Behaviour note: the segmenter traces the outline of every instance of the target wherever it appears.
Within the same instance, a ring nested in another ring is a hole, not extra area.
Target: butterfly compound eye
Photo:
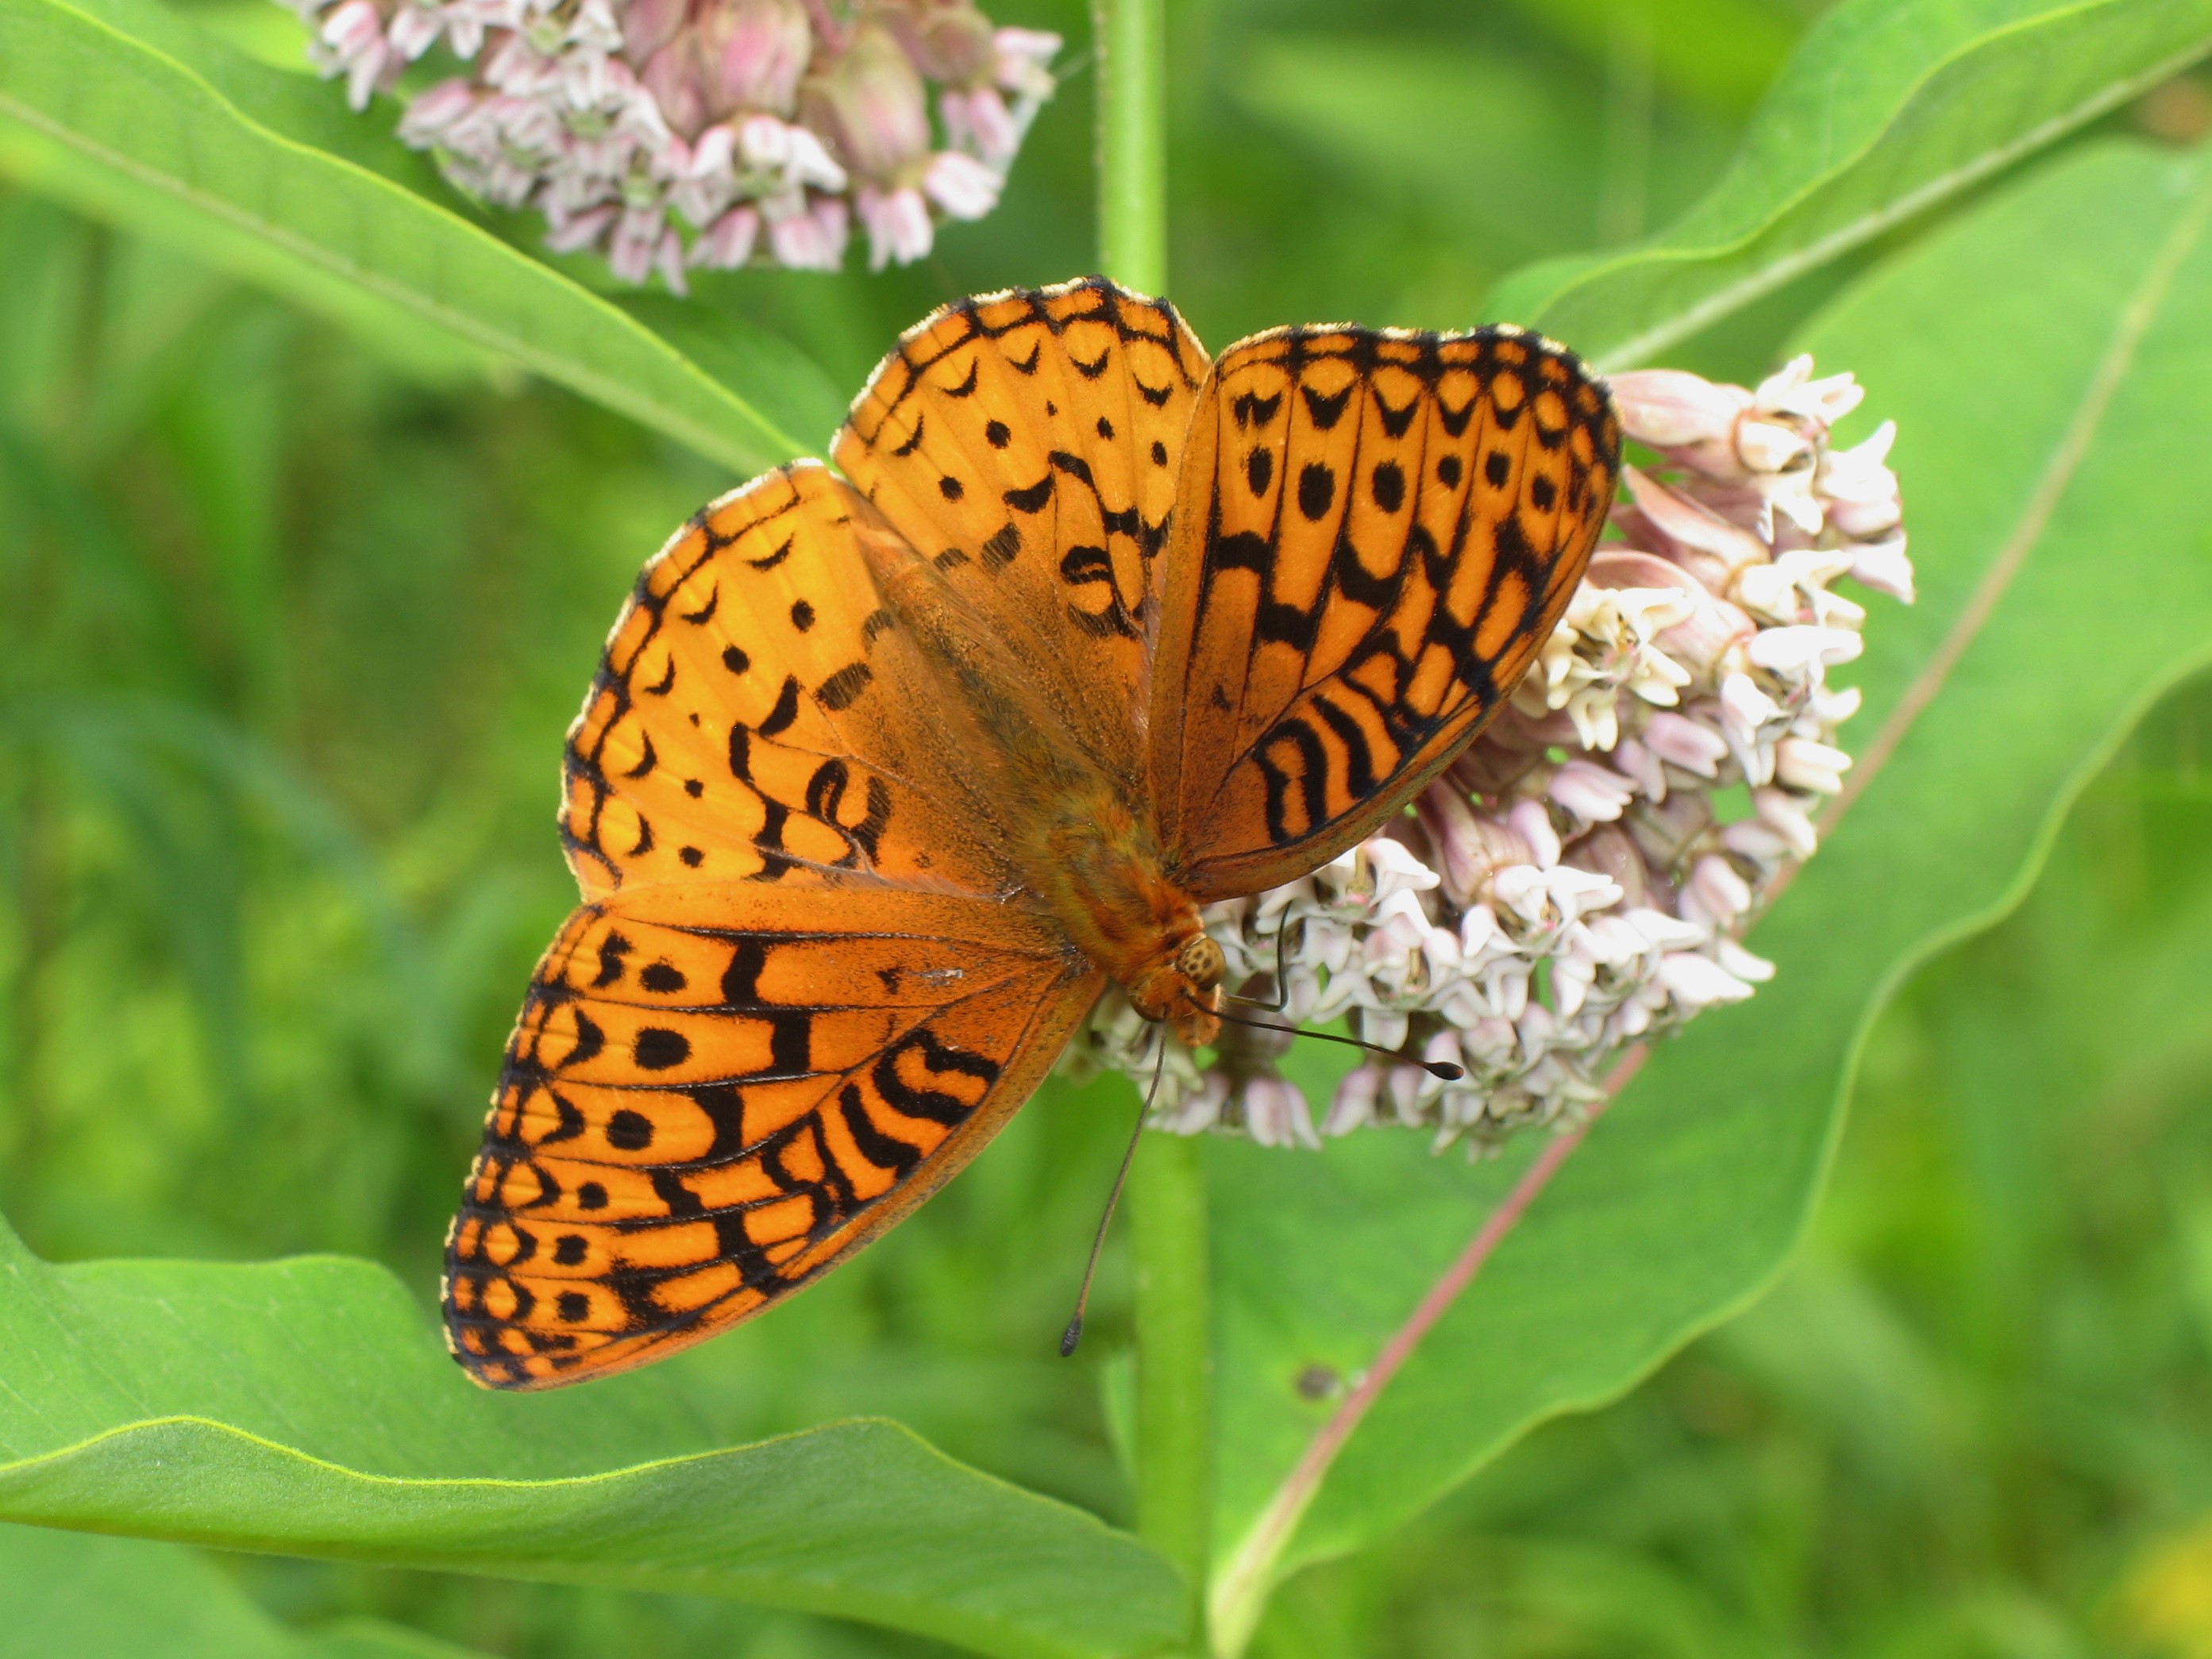
[[[1181,948],[1176,959],[1177,969],[1200,990],[1210,990],[1220,983],[1225,974],[1225,958],[1219,945],[1206,934],[1200,933],[1188,939]]]

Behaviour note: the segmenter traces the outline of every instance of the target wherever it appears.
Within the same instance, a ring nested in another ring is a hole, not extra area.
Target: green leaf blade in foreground
[[[269,1615],[211,1563],[188,1549],[143,1540],[71,1534],[32,1527],[0,1525],[0,1603],[9,1615],[0,1629],[0,1659],[101,1659],[146,1651],[149,1632],[161,1632],[161,1659],[483,1659],[474,1652],[380,1620],[354,1620],[311,1632],[292,1630]]]
[[[430,179],[422,161],[387,137],[345,130],[329,88],[247,61],[149,0],[0,0],[0,126],[19,167],[84,206],[186,244],[318,308],[377,320],[387,338],[428,323],[475,351],[515,362],[747,474],[820,447],[829,435],[812,428],[836,401],[819,372],[787,374],[741,390],[719,380],[634,317],[422,192]],[[777,360],[811,368],[778,341]]]
[[[50,1267],[0,1235],[0,1519],[424,1568],[696,1593],[868,1620],[1002,1655],[1105,1656],[1145,1652],[1180,1633],[1184,1595],[1174,1570],[1137,1541],[1085,1514],[959,1466],[894,1423],[847,1422],[751,1446],[718,1450],[690,1426],[679,1396],[649,1373],[545,1396],[501,1396],[474,1389],[444,1355],[429,1325],[391,1276],[368,1263],[321,1258],[246,1266],[152,1262]]]
[[[1541,1418],[1607,1400],[1760,1291],[1795,1245],[1819,1191],[1866,1025],[1911,966],[2016,902],[2067,803],[2150,701],[2212,655],[2212,565],[2195,450],[2212,414],[2212,171],[2200,162],[2117,145],[2091,151],[2027,182],[1862,283],[1802,341],[1826,370],[1853,369],[1869,386],[1868,414],[1894,418],[1923,599],[1908,611],[1876,599],[1867,655],[1838,677],[1867,692],[1852,744],[1863,756],[1950,644],[1965,649],[1879,775],[1751,940],[1780,970],[1749,1004],[1711,1014],[1656,1054],[1387,1390],[1340,1456],[1276,1569],[1362,1546],[1437,1498]],[[1420,1145],[1373,1136],[1313,1160],[1221,1145],[1216,1250],[1224,1280],[1222,1389],[1245,1404],[1222,1447],[1218,1549],[1246,1570],[1243,1600],[1216,1610],[1232,1630],[1255,1615],[1255,1527],[1334,1402],[1302,1400],[1293,1384],[1306,1364],[1360,1370],[1468,1240],[1514,1172],[1430,1161]]]
[[[2212,49],[2212,3],[2188,0],[1847,0],[1814,26],[1764,101],[1735,163],[1702,202],[1656,238],[1626,250],[1545,261],[1508,277],[1486,303],[1485,313],[1542,327],[1609,370],[1638,364],[1734,311],[1979,181],[2172,74]]]

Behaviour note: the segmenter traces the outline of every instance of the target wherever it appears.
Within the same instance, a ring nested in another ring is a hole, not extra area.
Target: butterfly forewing
[[[994,799],[977,784],[973,736],[884,607],[862,539],[897,540],[862,499],[818,463],[773,471],[705,508],[647,565],[616,624],[566,751],[562,827],[571,865],[587,899],[637,883],[749,878],[802,884],[858,873],[1001,893],[1014,880]]]
[[[854,887],[799,891],[752,882],[635,887],[574,914],[540,964],[513,1037],[481,1149],[448,1243],[444,1311],[453,1351],[477,1380],[506,1389],[549,1386],[624,1369],[702,1340],[759,1311],[904,1214],[964,1164],[1026,1097],[1097,994],[1100,977],[1048,921],[957,896]]]
[[[1559,617],[1604,524],[1618,470],[1619,426],[1602,388],[1562,349],[1517,328],[1444,336],[1346,329],[1279,329],[1225,352],[1200,393],[1183,463],[1151,702],[1152,771],[1161,832],[1201,901],[1248,893],[1298,878],[1364,836],[1435,775],[1498,708]]]
[[[835,461],[931,564],[981,630],[1002,644],[1023,666],[1030,690],[1097,764],[1133,792],[1143,787],[1142,693],[1180,451],[1206,358],[1171,307],[1093,279],[1042,291],[1018,291],[957,301],[907,332],[861,392],[832,450]]]

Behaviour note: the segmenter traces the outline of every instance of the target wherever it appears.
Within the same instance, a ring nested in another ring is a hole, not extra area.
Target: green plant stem
[[[1155,295],[1164,294],[1167,283],[1166,137],[1164,0],[1093,0],[1094,42],[1097,53],[1099,248],[1102,271],[1121,283]]]
[[[1138,1533],[1183,1571],[1191,1584],[1194,1631],[1200,1629],[1209,1564],[1212,1512],[1212,1370],[1208,1269],[1208,1221],[1200,1146],[1193,1138],[1149,1132],[1139,1152],[1127,1200],[1136,1268]]]
[[[1208,1288],[1207,1211],[1200,1146],[1184,1137],[1147,1133],[1138,1155],[1127,1200],[1136,1267],[1138,1533],[1179,1566],[1189,1581],[1194,1644],[1201,1648],[1212,1517],[1212,1353]],[[1093,0],[1094,40],[1097,55],[1099,251],[1103,273],[1132,288],[1158,295],[1166,287],[1164,0]]]

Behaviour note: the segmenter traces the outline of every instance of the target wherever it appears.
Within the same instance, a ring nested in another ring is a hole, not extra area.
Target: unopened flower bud
[[[933,228],[927,204],[919,190],[910,186],[884,191],[871,185],[862,185],[855,194],[855,206],[870,240],[869,268],[879,271],[889,263],[910,264],[927,255],[933,242]]]
[[[1754,898],[1750,887],[1727,860],[1711,854],[1699,859],[1680,891],[1684,916],[1704,921],[1718,931],[1729,928],[1750,910]]]
[[[1279,1076],[1256,1077],[1244,1082],[1236,1097],[1242,1107],[1244,1125],[1254,1140],[1266,1146],[1299,1146],[1318,1151],[1321,1144],[1312,1124],[1310,1107],[1301,1091]]]
[[[1763,787],[1752,792],[1758,822],[1781,836],[1796,858],[1809,858],[1817,848],[1817,833],[1802,803],[1784,789]]]
[[[1720,734],[1697,720],[1668,711],[1656,712],[1646,725],[1644,741],[1660,759],[1708,780],[1717,776],[1719,765],[1728,754],[1728,743]]]
[[[692,264],[714,269],[737,269],[744,266],[751,258],[762,225],[757,210],[749,204],[734,208],[714,221],[695,241],[690,257]]]
[[[1062,37],[1054,33],[1014,27],[1001,27],[994,35],[993,77],[998,86],[1031,105],[1051,96],[1055,85],[1048,67],[1062,49]]]
[[[932,155],[921,179],[921,190],[950,218],[975,221],[986,216],[997,204],[1001,185],[1000,176],[976,159],[957,151],[944,150]]]
[[[1474,810],[1465,796],[1448,781],[1433,786],[1415,800],[1416,810],[1437,851],[1443,889],[1455,904],[1466,905],[1478,897],[1493,870],[1504,865],[1533,863],[1535,853],[1519,832]]]
[[[1645,903],[1650,873],[1633,838],[1616,823],[1601,823],[1567,845],[1562,854],[1562,862],[1610,881],[1623,893],[1622,902],[1632,907]]]
[[[914,64],[892,35],[882,27],[864,24],[854,31],[842,53],[807,79],[800,96],[806,125],[829,138],[842,164],[878,185],[895,185],[931,154],[932,142],[924,85]]]
[[[1322,1126],[1323,1134],[1338,1137],[1375,1122],[1375,1113],[1382,1083],[1381,1069],[1370,1062],[1358,1066],[1339,1083]]]
[[[951,143],[972,153],[989,167],[1002,167],[1018,151],[1022,134],[999,88],[985,85],[970,89],[951,88],[939,95],[939,111]]]
[[[757,111],[790,116],[813,51],[813,33],[803,0],[715,0],[702,9],[695,24],[698,64],[709,116],[717,119],[737,112]]]
[[[1552,800],[1584,823],[1610,822],[1620,819],[1623,810],[1634,798],[1634,792],[1619,773],[1589,761],[1571,758],[1553,774],[1546,791]]]
[[[672,41],[686,22],[690,8],[689,0],[629,0],[622,15],[623,49],[633,63],[642,63]]]
[[[1626,435],[1653,447],[1665,449],[1729,440],[1739,416],[1750,406],[1751,398],[1740,388],[1718,386],[1686,371],[1660,369],[1628,372],[1613,376],[1609,383]]]
[[[1632,499],[1645,518],[1659,532],[1680,546],[1716,558],[1730,576],[1748,564],[1765,562],[1771,555],[1768,546],[1750,532],[1732,524],[1679,491],[1632,466],[1624,469],[1623,476]]]
[[[1531,849],[1537,866],[1547,869],[1559,862],[1562,844],[1549,813],[1540,802],[1526,799],[1515,805],[1507,813],[1507,821]]]
[[[896,36],[922,74],[933,80],[963,84],[988,77],[995,67],[997,49],[992,24],[966,0],[876,0],[870,14]]]
[[[848,210],[842,198],[823,197],[794,210],[776,210],[782,204],[763,203],[763,213],[768,222],[771,246],[777,262],[789,268],[834,270],[840,267],[850,230]]]

